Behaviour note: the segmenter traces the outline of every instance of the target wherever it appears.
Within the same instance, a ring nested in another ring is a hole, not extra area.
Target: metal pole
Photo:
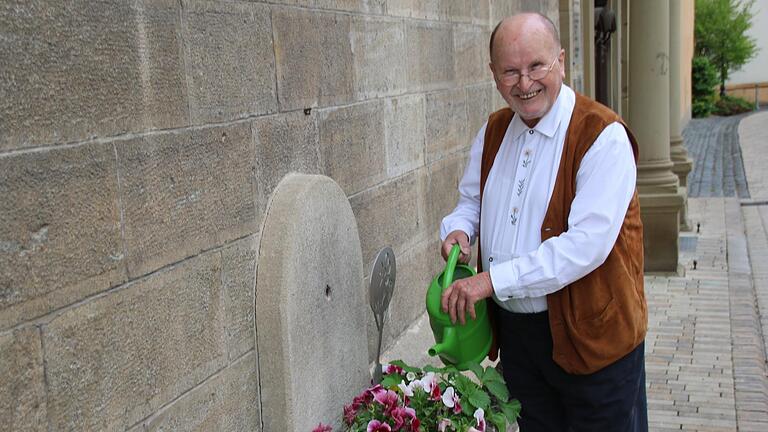
[[[755,109],[756,111],[760,109],[759,96],[759,84],[757,83],[755,83]]]

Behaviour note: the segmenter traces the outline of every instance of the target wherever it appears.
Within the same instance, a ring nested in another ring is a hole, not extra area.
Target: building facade
[[[383,345],[388,346],[424,312],[423,299],[430,279],[440,268],[438,229],[441,217],[452,209],[472,137],[491,112],[503,106],[487,66],[489,33],[501,18],[520,11],[538,11],[558,24],[568,63],[568,81],[575,89],[604,102],[626,118],[639,139],[638,184],[645,227],[647,271],[677,271],[677,234],[685,224],[685,177],[690,166],[679,134],[690,116],[690,57],[692,50],[693,0],[533,0],[429,1],[337,0],[248,2],[218,1],[53,2],[37,0],[0,5],[0,190],[0,416],[10,430],[267,430],[262,383],[256,311],[260,292],[274,288],[256,279],[260,256],[280,244],[262,244],[261,233],[270,198],[278,182],[290,172],[326,175],[337,182],[354,210],[365,275],[378,248],[391,244],[398,261],[397,286],[387,316]],[[375,357],[376,328],[372,319],[356,336],[367,340],[369,362]],[[344,369],[308,358],[311,367]],[[331,420],[306,418],[302,424]]]

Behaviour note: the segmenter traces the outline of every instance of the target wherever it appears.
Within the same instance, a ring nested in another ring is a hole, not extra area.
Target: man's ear
[[[558,61],[560,66],[560,71],[562,81],[563,80],[565,80],[565,50],[561,48]]]
[[[492,62],[489,62],[488,65],[493,77],[495,81],[496,77],[494,66]]]

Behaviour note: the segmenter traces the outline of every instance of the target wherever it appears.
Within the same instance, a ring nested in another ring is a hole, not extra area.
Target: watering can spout
[[[428,351],[428,355],[431,356],[441,355],[448,358],[454,358],[455,356],[453,352],[455,350],[456,342],[456,337],[454,328],[450,327],[443,328],[443,336],[442,341],[437,343],[431,347]]]

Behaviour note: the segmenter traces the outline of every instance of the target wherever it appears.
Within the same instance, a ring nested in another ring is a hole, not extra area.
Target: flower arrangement
[[[452,366],[440,368],[428,366],[423,369],[409,366],[400,360],[384,366],[384,375],[381,382],[363,391],[343,408],[345,432],[489,432],[493,429],[503,432],[519,416],[520,406],[518,400],[510,400],[503,378],[493,367],[484,368],[477,364],[470,365],[469,370],[475,375],[473,380]],[[320,423],[312,432],[332,432],[332,427]]]

